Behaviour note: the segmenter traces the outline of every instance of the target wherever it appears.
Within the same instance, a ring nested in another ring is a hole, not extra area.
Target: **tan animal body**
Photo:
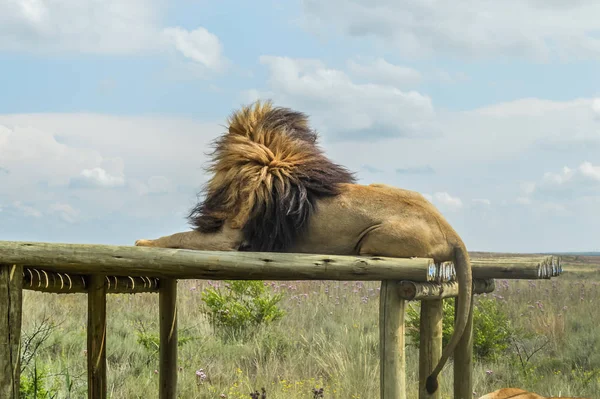
[[[275,108],[269,103],[257,103],[239,110],[230,117],[228,131],[216,140],[210,172],[214,173],[205,188],[205,198],[188,215],[194,230],[150,240],[138,240],[135,245],[142,246],[204,250],[315,253],[321,254],[432,258],[437,262],[454,261],[459,286],[458,309],[454,333],[426,384],[427,389],[431,394],[437,390],[437,376],[460,339],[465,327],[472,298],[472,280],[470,260],[463,241],[438,210],[419,193],[380,184],[356,185],[353,175],[344,168],[331,162],[317,146],[317,134],[309,128],[306,115],[284,108]]]
[[[516,388],[503,388],[487,394],[478,399],[585,399],[587,398],[564,397],[544,397],[539,395],[535,393],[529,392],[522,389]]]

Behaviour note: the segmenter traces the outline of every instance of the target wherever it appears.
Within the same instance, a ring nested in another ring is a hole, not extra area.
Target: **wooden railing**
[[[419,373],[421,398],[440,398],[440,390],[429,396],[423,388],[425,380],[441,356],[442,346],[442,299],[456,296],[458,292],[454,268],[450,262],[435,264],[431,259],[341,256],[310,254],[198,251],[119,246],[41,243],[0,241],[0,398],[19,398],[20,340],[23,289],[55,293],[88,293],[87,353],[89,398],[106,398],[106,295],[116,293],[159,292],[160,340],[159,398],[164,399],[176,398],[177,384],[177,279],[300,280],[342,280],[381,281],[379,326],[380,330],[380,399],[404,399],[406,395],[404,340],[404,318],[406,301],[421,300]],[[559,258],[552,256],[473,258],[473,288],[475,295],[494,291],[494,279],[547,279],[559,275],[562,271]],[[466,332],[454,354],[454,394],[456,398],[472,398],[472,312]]]

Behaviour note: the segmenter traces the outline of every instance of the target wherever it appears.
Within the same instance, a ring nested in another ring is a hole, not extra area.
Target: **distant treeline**
[[[542,253],[545,255],[551,255],[549,254],[556,255],[575,256],[600,256],[600,252],[555,252],[553,253]]]

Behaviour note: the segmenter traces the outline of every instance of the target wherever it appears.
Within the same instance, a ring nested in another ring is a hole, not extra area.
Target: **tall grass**
[[[180,341],[179,354],[179,393],[181,398],[251,398],[250,393],[265,387],[269,399],[314,398],[313,389],[323,388],[323,398],[377,398],[379,394],[378,309],[379,284],[374,282],[264,282],[274,291],[285,295],[281,305],[287,314],[282,319],[262,328],[248,340],[225,343],[217,337],[202,311],[201,291],[209,285],[206,281],[179,281],[178,292]],[[518,334],[504,354],[492,362],[475,362],[474,389],[478,396],[504,386],[517,386],[547,395],[600,397],[600,268],[590,268],[570,275],[567,264],[565,275],[551,281],[497,281],[497,291],[486,296],[499,302]],[[158,297],[155,293],[134,295],[109,295],[107,304],[108,316],[107,361],[109,398],[157,398],[158,378],[158,355],[155,338],[158,334]],[[80,398],[86,396],[86,296],[81,294],[64,295],[44,294],[27,291],[24,295],[24,333],[30,332],[39,327],[41,321],[54,327],[35,355],[36,371],[45,373],[45,387],[54,390],[59,398]],[[418,349],[411,345],[407,345],[407,378],[409,398],[417,398]],[[441,389],[445,398],[451,398],[452,367],[447,367],[442,374]],[[31,361],[23,375],[30,373],[33,366]]]

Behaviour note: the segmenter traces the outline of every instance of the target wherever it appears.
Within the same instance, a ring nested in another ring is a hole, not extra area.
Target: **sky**
[[[384,183],[424,193],[442,212],[472,251],[549,252],[600,250],[600,23],[600,2],[593,0],[526,0],[445,2],[432,0],[327,0],[216,1],[192,0],[2,0],[0,8],[0,240],[132,245],[136,239],[156,237],[190,229],[185,218],[208,176],[204,172],[211,141],[224,132],[227,118],[236,108],[260,98],[309,114],[311,125],[320,133],[320,144],[330,158],[355,172],[361,184]]]

